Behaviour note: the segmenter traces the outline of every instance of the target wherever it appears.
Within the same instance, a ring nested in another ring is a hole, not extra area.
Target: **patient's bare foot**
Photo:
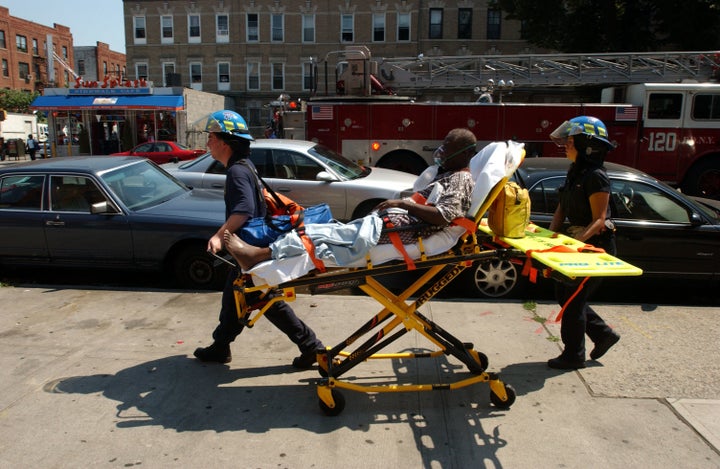
[[[232,256],[244,271],[248,270],[258,263],[267,260],[271,259],[271,252],[269,248],[262,248],[245,243],[235,234],[225,230],[224,233],[224,247]]]

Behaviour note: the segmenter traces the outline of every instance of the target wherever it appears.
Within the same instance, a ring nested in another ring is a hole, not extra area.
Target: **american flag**
[[[638,117],[638,107],[617,107],[615,113],[615,121],[637,121]]]
[[[332,106],[326,105],[312,105],[311,108],[311,116],[313,120],[332,120],[333,116],[333,110]]]

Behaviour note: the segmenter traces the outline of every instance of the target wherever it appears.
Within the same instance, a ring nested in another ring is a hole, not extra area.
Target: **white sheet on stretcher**
[[[474,219],[477,211],[485,200],[494,186],[505,177],[509,177],[521,163],[523,144],[509,141],[490,143],[474,156],[470,161],[469,168],[475,182],[470,210],[467,215]],[[277,285],[303,276],[316,268],[308,253],[279,260],[269,260],[258,264],[245,273],[253,275],[255,285]],[[425,255],[430,256],[441,254],[453,247],[465,231],[461,226],[451,226],[424,239],[422,243]],[[390,261],[403,259],[403,255],[391,244],[380,244],[370,250],[370,260],[374,266]],[[419,244],[404,245],[408,255],[414,259],[421,258]],[[366,265],[365,259],[342,267],[362,267]],[[338,267],[326,262],[326,267]],[[427,176],[424,172],[419,179]],[[428,167],[428,172],[433,169]]]

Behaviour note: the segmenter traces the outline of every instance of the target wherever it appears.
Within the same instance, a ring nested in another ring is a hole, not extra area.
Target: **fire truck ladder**
[[[54,59],[61,64],[66,71],[74,78],[72,79],[76,79],[80,76],[53,50],[52,52],[53,56]]]
[[[422,56],[407,58],[378,58],[380,77],[386,85],[398,91],[413,91],[433,88],[462,89],[485,86],[489,80],[513,80],[515,86],[531,87],[540,86],[580,86],[594,84],[626,84],[650,82],[677,82],[688,79],[704,82],[717,79],[720,68],[720,51],[699,52],[617,53],[582,54],[485,55],[481,56]]]

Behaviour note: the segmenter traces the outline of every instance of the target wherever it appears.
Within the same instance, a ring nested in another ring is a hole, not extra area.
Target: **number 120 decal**
[[[649,140],[648,151],[653,152],[671,152],[675,150],[677,145],[677,134],[673,132],[649,132]]]

